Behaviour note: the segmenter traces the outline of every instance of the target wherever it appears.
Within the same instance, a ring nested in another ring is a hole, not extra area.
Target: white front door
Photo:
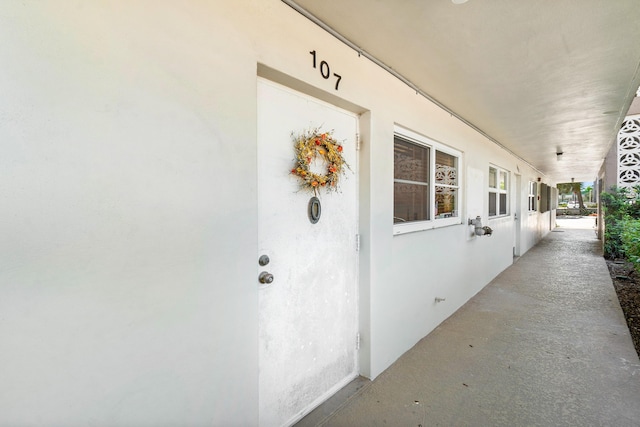
[[[269,263],[260,267],[256,258],[256,284],[259,288],[259,410],[261,426],[290,425],[357,375],[356,337],[357,333],[357,171],[356,140],[358,128],[358,116],[313,98],[263,79],[258,80],[258,133],[259,255],[268,255]],[[319,221],[314,224],[309,220],[308,205],[313,194],[300,189],[299,178],[291,174],[295,156],[292,134],[301,134],[314,127],[333,132],[333,137],[343,144],[343,156],[350,168],[340,180],[338,193],[320,190],[321,214]],[[257,281],[259,273],[264,271],[274,276],[271,284],[262,284]]]

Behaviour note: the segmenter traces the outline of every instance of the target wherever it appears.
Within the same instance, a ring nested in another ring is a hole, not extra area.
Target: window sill
[[[417,222],[394,224],[393,233],[394,236],[399,235],[422,231],[430,230],[454,225],[458,225],[462,224],[461,217],[453,217],[451,218],[446,218],[429,221],[425,221]]]
[[[488,218],[490,220],[488,221],[498,220],[506,218],[510,218],[511,216],[511,214],[508,214],[504,215],[492,216]]]

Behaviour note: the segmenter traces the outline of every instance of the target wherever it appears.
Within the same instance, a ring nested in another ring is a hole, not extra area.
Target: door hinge
[[[356,248],[357,253],[360,249],[360,235],[358,234],[355,235],[356,247]]]
[[[361,142],[360,135],[359,133],[356,133],[356,150],[359,151],[361,146]]]
[[[357,333],[356,336],[356,350],[359,350],[360,348],[360,333]]]

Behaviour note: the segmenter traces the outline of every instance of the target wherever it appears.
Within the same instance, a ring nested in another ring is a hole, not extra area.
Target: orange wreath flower
[[[296,156],[294,166],[291,170],[291,174],[300,178],[300,182],[301,188],[317,194],[318,187],[327,187],[331,190],[337,191],[339,179],[344,173],[344,167],[350,168],[342,156],[343,146],[332,137],[332,132],[321,132],[316,128],[296,137],[292,132],[292,138],[294,142],[294,148]],[[310,170],[310,163],[320,156],[327,164],[327,174],[318,174]]]

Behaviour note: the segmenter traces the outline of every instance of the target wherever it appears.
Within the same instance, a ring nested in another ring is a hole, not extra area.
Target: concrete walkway
[[[303,419],[298,425],[350,426],[640,426],[640,362],[635,351],[590,220],[586,228],[563,225],[564,220],[558,221],[559,227],[497,277],[483,290],[372,382],[361,378]]]

